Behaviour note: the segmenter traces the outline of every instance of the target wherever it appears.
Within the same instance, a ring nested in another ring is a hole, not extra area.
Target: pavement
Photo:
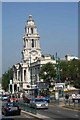
[[[32,116],[35,118],[38,118],[36,119],[41,120],[49,118],[49,117],[43,115],[38,113],[37,114],[33,114],[29,112],[23,111],[22,109],[22,112]]]
[[[60,100],[59,103],[55,104],[57,103],[50,103],[49,106],[54,106],[54,105],[65,108],[65,109],[69,109],[80,112],[80,103],[75,103],[69,102],[65,103],[64,99],[62,100]]]
[[[68,109],[71,110],[69,109],[76,111],[78,111],[79,113],[80,109],[75,109],[77,108],[72,105],[66,104],[66,106],[64,101],[60,101],[58,105],[58,102],[57,104],[51,103],[49,103],[49,106],[53,106],[54,108],[54,106],[63,107],[64,109]],[[38,113],[34,114],[33,114],[29,112],[23,111],[22,109],[22,112],[32,116],[40,120],[46,119],[50,118],[48,117]]]

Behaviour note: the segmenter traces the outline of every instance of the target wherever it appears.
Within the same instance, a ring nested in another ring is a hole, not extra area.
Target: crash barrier
[[[29,103],[19,102],[19,104],[22,110],[35,114],[37,114],[36,106],[32,107]]]
[[[64,102],[66,107],[68,107],[80,110],[80,99],[65,99]]]

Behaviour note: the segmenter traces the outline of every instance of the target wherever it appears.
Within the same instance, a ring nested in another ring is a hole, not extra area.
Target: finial
[[[32,15],[29,15],[29,20],[32,20]]]

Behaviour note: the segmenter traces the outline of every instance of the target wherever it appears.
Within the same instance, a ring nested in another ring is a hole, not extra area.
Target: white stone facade
[[[40,42],[39,44],[40,40],[39,42],[40,37],[38,32],[37,27],[35,24],[34,19],[33,21],[32,15],[29,15],[29,20],[28,20],[26,25],[25,28],[25,33],[23,37],[23,44],[22,57],[22,61],[19,63],[15,65],[13,65],[13,84],[17,85],[16,86],[17,91],[31,89],[31,87],[36,86],[34,85],[36,85],[36,82],[40,81],[39,78],[39,74],[40,68],[42,64],[46,64],[47,62],[51,62],[55,64],[56,64],[56,61],[51,59],[51,57],[49,56],[42,57],[41,53]],[[32,86],[31,85],[31,79],[32,81]],[[33,69],[30,69],[31,68]]]

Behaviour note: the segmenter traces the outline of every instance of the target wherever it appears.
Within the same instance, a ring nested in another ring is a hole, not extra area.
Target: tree
[[[80,89],[80,79],[78,79],[74,81],[73,84],[74,87]]]
[[[13,73],[12,68],[8,68],[10,69],[2,75],[2,88],[6,91],[7,91],[9,87],[9,83],[10,79],[14,78],[13,77]]]
[[[55,65],[49,62],[50,63],[47,63],[43,65],[42,66],[40,72],[39,76],[40,74],[40,79],[43,79],[45,81],[43,82],[48,82],[50,85],[51,81],[52,80],[53,80],[56,75]]]
[[[74,87],[80,89],[80,60],[77,60],[76,69],[76,78],[73,82]]]
[[[60,76],[61,82],[65,82],[66,78],[68,77],[67,72],[68,66],[68,62],[66,61],[60,61]]]
[[[61,69],[60,73],[61,81],[64,82],[65,82],[66,79],[68,81],[66,82],[72,83],[74,87],[75,85],[76,88],[80,88],[79,85],[80,87],[80,60],[76,60],[74,59],[70,61],[60,61],[60,71]]]

